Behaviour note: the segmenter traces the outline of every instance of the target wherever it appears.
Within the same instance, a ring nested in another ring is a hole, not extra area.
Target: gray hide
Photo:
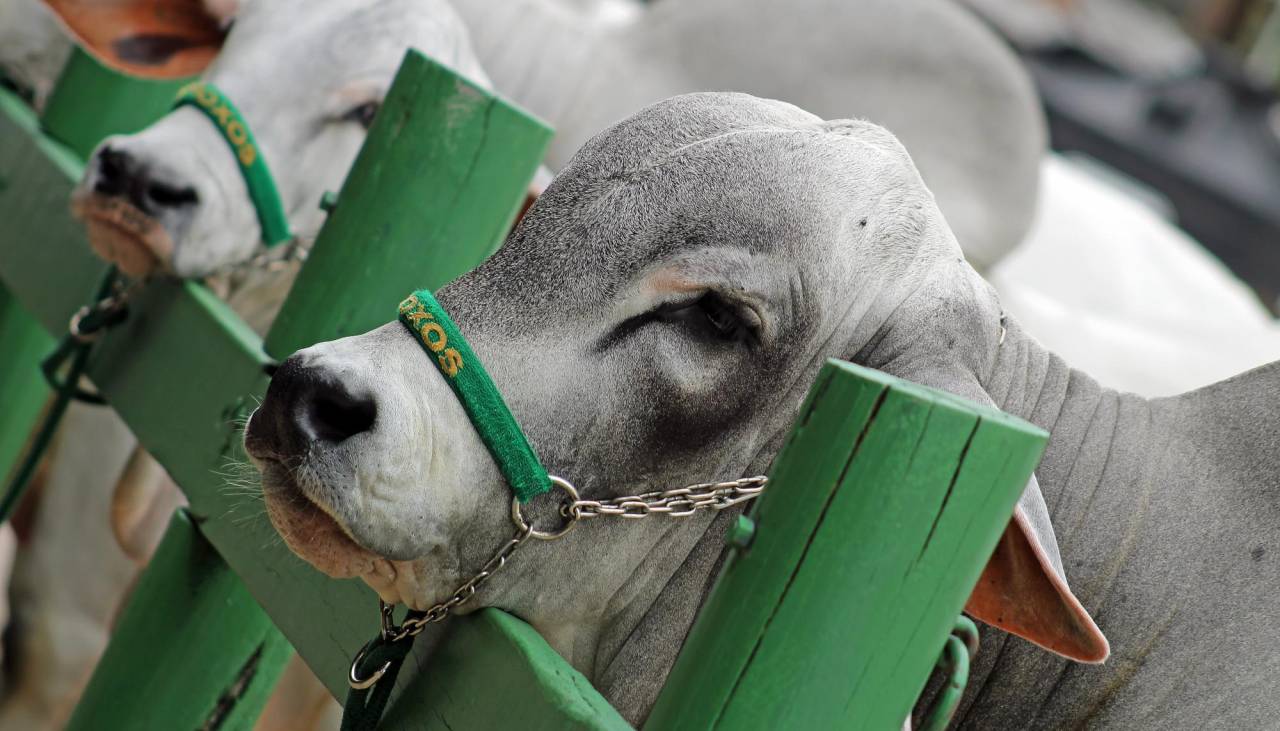
[[[1001,309],[993,290],[969,267],[903,148],[884,129],[859,121],[824,121],[789,105],[736,94],[696,94],[659,103],[590,140],[493,258],[438,293],[507,398],[549,469],[574,481],[586,496],[607,496],[766,470],[823,359],[839,357],[1004,408],[1049,429],[1053,437],[1037,476],[1060,539],[1067,576],[1112,643],[1114,657],[1101,666],[1076,665],[1015,639],[988,632],[960,724],[969,728],[1075,727],[1087,723],[1118,728],[1263,728],[1280,712],[1274,681],[1280,668],[1276,569],[1280,363],[1188,395],[1152,401],[1106,391],[1047,352],[1011,321],[1001,339]],[[442,599],[509,535],[509,493],[441,377],[406,329],[394,322],[370,333],[302,350],[282,367],[246,433],[246,446],[263,472],[268,511],[293,550],[334,576],[361,576],[385,597],[420,606]],[[554,544],[533,544],[477,596],[476,604],[502,607],[528,620],[634,723],[644,719],[713,576],[726,518],[589,524]],[[389,310],[403,293],[387,293]]]
[[[566,0],[452,0],[470,29],[478,56],[498,88],[558,126],[547,161],[558,170],[590,136],[647,105],[677,94],[704,91],[735,91],[787,101],[826,118],[862,117],[888,128],[907,146],[971,263],[982,270],[995,263],[1025,236],[1036,204],[1039,161],[1047,147],[1039,101],[1021,65],[994,34],[954,2],[936,0],[682,0],[650,4],[613,0],[585,4],[595,11],[572,10]]]

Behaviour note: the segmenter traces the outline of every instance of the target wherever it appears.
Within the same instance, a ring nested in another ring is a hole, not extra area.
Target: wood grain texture
[[[735,550],[691,633],[646,728],[659,729],[900,728],[1037,461],[1048,435],[999,412],[847,363],[830,361],[823,369],[772,472],[769,491],[752,510],[757,532],[748,550]]]

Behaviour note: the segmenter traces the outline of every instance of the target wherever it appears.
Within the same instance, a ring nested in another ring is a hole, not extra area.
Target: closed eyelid
[[[379,82],[362,80],[348,83],[333,92],[325,105],[325,115],[331,117],[340,117],[359,105],[371,102],[381,102],[385,96],[385,86]]]

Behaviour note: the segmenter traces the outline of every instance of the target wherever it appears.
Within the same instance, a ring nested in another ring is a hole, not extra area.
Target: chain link
[[[636,519],[659,514],[674,517],[687,517],[700,510],[720,511],[755,498],[764,492],[768,478],[762,475],[723,482],[701,483],[671,490],[650,492],[598,501],[577,499],[577,494],[567,482],[565,492],[573,497],[562,504],[559,513],[569,521],[559,532],[539,534],[556,538],[565,535],[581,519],[609,516]],[[429,624],[442,621],[457,607],[472,598],[478,589],[503,567],[515,551],[535,533],[533,526],[524,522],[516,511],[513,515],[519,530],[477,573],[455,590],[448,599],[421,612],[411,612],[402,625],[396,626],[392,614],[394,607],[380,600],[382,640],[393,643],[421,634]],[[565,482],[554,477],[553,482]]]

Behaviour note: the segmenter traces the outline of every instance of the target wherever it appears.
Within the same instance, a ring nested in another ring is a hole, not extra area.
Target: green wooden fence
[[[413,51],[405,61],[308,260],[265,343],[200,284],[156,281],[132,303],[130,320],[104,337],[89,366],[90,377],[142,442],[183,488],[191,507],[176,519],[132,599],[71,725],[86,728],[166,728],[216,718],[227,728],[243,727],[256,715],[285,655],[276,627],[340,699],[350,658],[377,629],[374,594],[360,582],[327,580],[277,542],[258,502],[242,502],[223,487],[222,466],[240,455],[235,423],[266,388],[265,366],[310,343],[365,331],[388,320],[387,301],[415,287],[437,287],[479,263],[502,240],[551,135],[547,126]],[[773,472],[770,492],[753,510],[755,538],[736,546],[646,728],[897,728],[910,709],[1044,445],[1045,434],[1004,414],[847,364],[826,365]],[[0,371],[0,472],[7,472],[45,393],[30,369],[103,274],[66,202],[93,139],[140,126],[137,115],[76,113],[77,103],[161,113],[168,90],[109,74],[81,57],[66,73],[43,125],[18,99],[0,90]],[[505,728],[518,707],[525,728],[626,729],[622,718],[528,626],[495,610],[456,620],[431,658],[411,660],[386,726],[394,728]],[[121,677],[146,693],[128,702]],[[162,651],[138,652],[159,642],[178,643]],[[234,607],[225,619],[212,609]]]

